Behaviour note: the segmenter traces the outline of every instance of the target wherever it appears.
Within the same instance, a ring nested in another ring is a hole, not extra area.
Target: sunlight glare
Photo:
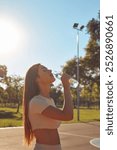
[[[0,54],[10,54],[16,51],[18,51],[23,43],[24,35],[22,28],[15,22],[14,21],[7,18],[4,18],[0,17]]]

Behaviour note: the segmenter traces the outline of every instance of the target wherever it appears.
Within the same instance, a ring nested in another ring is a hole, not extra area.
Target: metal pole
[[[80,120],[80,98],[79,85],[79,31],[77,28],[77,79],[78,83],[77,92],[77,108],[78,106],[77,111],[77,118],[79,122]]]
[[[77,118],[79,122],[80,118],[80,87],[79,74],[79,32],[80,30],[81,32],[84,27],[84,25],[80,26],[80,28],[78,28],[79,24],[80,23],[74,23],[73,28],[77,30],[77,79],[78,83],[77,92]]]

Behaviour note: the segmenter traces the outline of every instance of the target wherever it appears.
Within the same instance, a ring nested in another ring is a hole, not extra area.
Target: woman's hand
[[[61,79],[63,86],[64,87],[69,87],[70,86],[69,79],[72,77],[66,73],[63,73]]]

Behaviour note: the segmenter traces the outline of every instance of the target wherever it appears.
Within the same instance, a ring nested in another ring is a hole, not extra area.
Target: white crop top
[[[34,96],[31,100],[29,104],[29,118],[32,128],[32,130],[44,128],[49,129],[54,129],[59,127],[62,121],[53,119],[45,116],[41,114],[44,109],[51,105],[55,107],[56,107],[56,106],[53,99],[51,98],[47,98],[41,95],[36,95],[38,96]]]

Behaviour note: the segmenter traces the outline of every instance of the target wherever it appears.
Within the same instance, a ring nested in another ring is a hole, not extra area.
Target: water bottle
[[[69,80],[70,86],[70,87],[74,88],[77,88],[78,84],[78,81],[75,79],[71,77]],[[54,71],[53,75],[54,73],[54,75],[57,79],[61,79],[63,73],[55,71]]]

